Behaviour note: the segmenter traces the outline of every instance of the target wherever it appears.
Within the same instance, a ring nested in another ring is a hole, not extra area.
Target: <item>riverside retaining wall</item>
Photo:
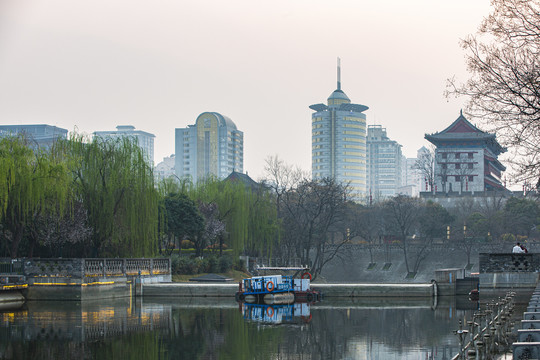
[[[431,246],[424,251],[424,257],[421,261],[417,273],[412,277],[408,275],[402,249],[397,245],[381,245],[373,248],[373,261],[372,263],[368,245],[350,245],[338,256],[334,257],[325,267],[322,273],[322,277],[326,282],[335,283],[429,283],[436,278],[436,272],[441,269],[459,268],[464,270],[464,277],[480,272],[479,263],[479,253],[510,253],[514,244],[480,244],[471,250],[470,259],[471,266],[467,267],[467,253],[465,249],[450,243]],[[411,245],[409,252],[409,270],[413,268],[415,257],[421,247]],[[528,243],[529,253],[540,252],[540,243]]]
[[[329,298],[337,297],[345,298],[378,297],[408,297],[415,298],[430,297],[434,296],[437,290],[437,285],[431,284],[320,284],[314,283],[310,286],[315,290],[321,291],[324,297]],[[138,296],[151,297],[234,297],[239,288],[237,283],[228,283],[224,284],[218,283],[207,284],[193,283],[171,283],[167,284],[144,284],[140,293],[137,293]]]

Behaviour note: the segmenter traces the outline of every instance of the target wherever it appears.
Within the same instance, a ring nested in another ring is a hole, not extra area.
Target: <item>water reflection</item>
[[[285,306],[270,306],[238,304],[232,299],[199,299],[181,299],[124,300],[92,302],[29,302],[22,309],[0,312],[0,359],[32,358],[37,359],[81,358],[86,359],[262,359],[448,359],[457,352],[457,340],[453,334],[459,319],[471,317],[476,305],[466,301],[459,302],[456,298],[442,299],[437,305],[428,299],[370,299],[329,301],[313,304],[296,304]]]
[[[244,303],[240,305],[243,316],[245,320],[277,325],[275,324],[302,324],[310,322],[311,318],[310,309],[310,303],[298,303],[283,305],[270,305],[258,304]]]

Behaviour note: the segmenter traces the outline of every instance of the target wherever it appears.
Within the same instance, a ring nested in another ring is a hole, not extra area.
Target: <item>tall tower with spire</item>
[[[354,200],[361,201],[366,200],[366,116],[363,112],[369,108],[365,105],[353,104],[346,94],[341,89],[341,71],[340,60],[338,57],[337,72],[337,89],[327,98],[327,104],[319,103],[308,107],[315,111],[312,115],[312,176],[313,180],[329,177],[333,178],[337,181],[349,185]]]

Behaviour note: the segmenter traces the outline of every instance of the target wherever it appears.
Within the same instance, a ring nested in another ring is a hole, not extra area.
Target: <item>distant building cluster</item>
[[[0,137],[11,136],[22,134],[29,140],[30,144],[33,148],[49,148],[57,139],[67,139],[68,130],[54,126],[43,124],[33,124],[31,125],[0,125]]]
[[[339,59],[337,88],[330,96],[325,104],[311,104],[310,108],[316,112],[312,114],[312,179],[330,177],[349,185],[353,198],[366,203],[376,202],[400,194],[411,196],[417,196],[423,192],[446,194],[469,192],[474,193],[505,189],[501,181],[502,174],[505,168],[498,160],[498,156],[506,150],[497,142],[494,134],[484,132],[472,125],[462,114],[447,129],[424,137],[436,147],[433,155],[426,147],[419,148],[416,159],[403,157],[400,144],[388,137],[387,130],[380,125],[370,125],[366,127],[366,116],[363,112],[369,109],[364,105],[353,104],[341,88]]]
[[[366,111],[368,106],[353,103],[341,88],[341,68],[338,60],[337,87],[327,99],[326,104],[320,103],[309,106],[313,111],[311,118],[311,140],[312,176],[314,180],[330,177],[348,186],[354,200],[366,203],[378,202],[390,197],[401,194],[413,197],[426,193],[431,196],[468,193],[475,194],[506,189],[501,179],[505,168],[498,159],[499,155],[506,151],[497,141],[495,135],[482,131],[469,122],[462,114],[447,128],[434,134],[425,134],[425,139],[433,145],[434,151],[422,146],[417,152],[417,158],[406,158],[402,153],[402,146],[388,136],[387,129],[380,125],[367,125]],[[231,178],[244,180],[244,136],[231,119],[217,112],[203,112],[196,119],[193,125],[175,129],[175,152],[154,167],[155,179],[178,178],[197,182],[209,177],[221,179]],[[0,136],[24,133],[36,148],[48,148],[58,139],[67,137],[68,131],[54,126],[42,124],[38,125],[0,125]],[[144,131],[137,130],[132,125],[118,125],[115,131],[96,131],[93,136],[103,138],[131,137],[136,140],[148,162],[153,165],[155,135]]]

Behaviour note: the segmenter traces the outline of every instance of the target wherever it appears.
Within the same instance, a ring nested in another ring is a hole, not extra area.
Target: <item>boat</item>
[[[275,304],[291,304],[297,302],[312,302],[321,300],[321,293],[315,290],[311,289],[311,274],[308,272],[304,272],[299,279],[289,275],[274,275],[256,276],[244,279],[239,284],[239,289],[236,295],[237,301],[270,305]]]

